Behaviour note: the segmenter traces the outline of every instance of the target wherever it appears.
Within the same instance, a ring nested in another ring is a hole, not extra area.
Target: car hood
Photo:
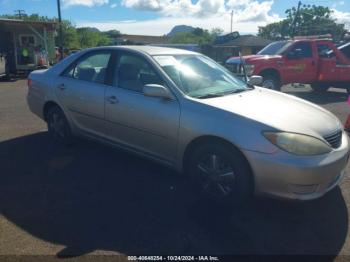
[[[213,107],[233,113],[252,120],[257,121],[274,129],[281,131],[291,132],[305,134],[318,137],[322,137],[334,133],[342,128],[340,121],[330,112],[320,107],[305,100],[293,96],[262,88],[257,87],[253,90],[221,97],[206,99],[202,99],[201,102]]]

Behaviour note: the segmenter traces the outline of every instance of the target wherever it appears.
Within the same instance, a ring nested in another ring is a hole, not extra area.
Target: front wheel
[[[311,84],[311,88],[312,88],[314,92],[320,93],[324,93],[327,92],[330,87],[328,84],[324,83],[313,83]]]
[[[238,150],[225,144],[219,143],[209,143],[198,146],[191,155],[188,171],[190,176],[198,189],[206,196],[216,201],[223,202],[239,203],[250,196],[253,190],[251,172],[248,163]]]
[[[49,110],[47,114],[47,122],[49,135],[53,138],[54,141],[65,145],[68,145],[72,143],[72,136],[70,127],[68,122],[62,110],[57,106],[52,106]]]
[[[262,87],[273,90],[280,91],[281,91],[281,86],[280,81],[277,76],[270,74],[266,74],[268,75],[263,75],[263,80]]]

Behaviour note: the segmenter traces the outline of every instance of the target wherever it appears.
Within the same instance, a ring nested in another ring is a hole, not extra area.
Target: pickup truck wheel
[[[314,92],[320,93],[324,93],[327,92],[330,87],[328,84],[322,83],[313,83],[311,84],[311,88],[312,88]]]
[[[263,75],[263,80],[262,87],[273,90],[280,91],[281,91],[281,85],[279,80],[278,77],[277,77],[273,75]]]
[[[206,143],[197,147],[191,155],[187,171],[195,186],[206,197],[217,202],[231,204],[241,203],[252,195],[253,189],[252,177],[249,165],[240,152],[236,149],[228,145],[212,142],[214,143]]]
[[[4,80],[7,81],[11,80],[10,74],[7,73],[4,77]]]

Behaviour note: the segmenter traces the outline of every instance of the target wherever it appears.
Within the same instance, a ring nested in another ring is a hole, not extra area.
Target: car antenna
[[[240,51],[239,54],[239,55],[242,66],[244,77],[245,81],[248,82],[248,77],[246,71],[245,65],[245,61]]]

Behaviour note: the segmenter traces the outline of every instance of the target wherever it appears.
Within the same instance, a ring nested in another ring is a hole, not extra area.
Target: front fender
[[[267,66],[263,66],[255,69],[253,74],[262,76],[267,74],[270,73],[277,75],[279,77],[281,85],[286,83],[282,72],[280,68],[276,67]]]

